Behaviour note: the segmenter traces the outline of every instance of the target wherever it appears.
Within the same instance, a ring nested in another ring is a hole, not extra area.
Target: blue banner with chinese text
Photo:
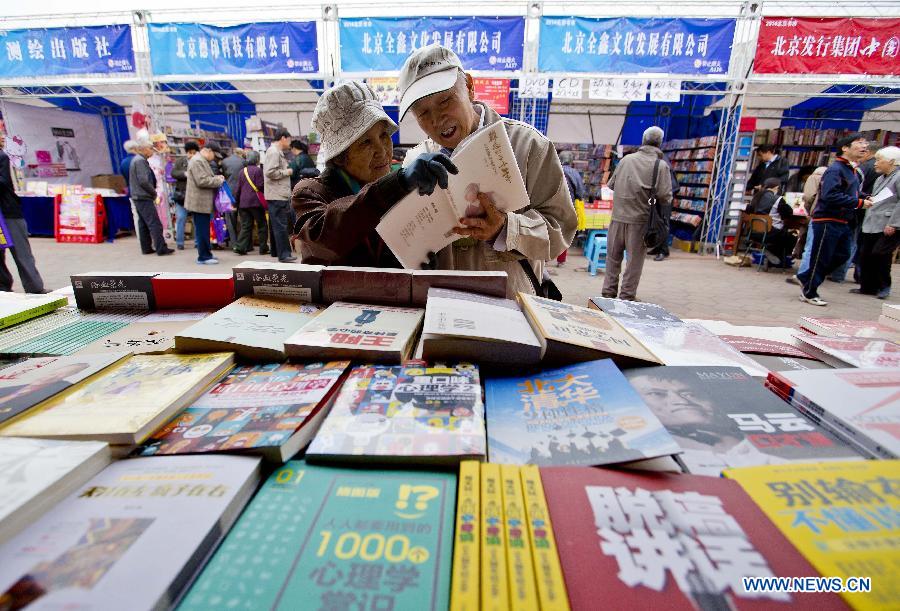
[[[410,18],[357,18],[340,20],[341,65],[344,72],[399,71],[408,56],[417,49],[430,44],[439,43],[456,52],[466,70],[501,71],[517,71],[522,69],[525,22],[524,17],[472,17],[468,18],[414,17]]]
[[[623,18],[543,17],[541,25],[538,69],[543,72],[590,72],[616,74],[639,73],[659,73],[692,75],[709,74],[727,74],[735,28],[735,19]]]
[[[103,73],[131,73],[135,71],[135,66],[130,25],[106,25],[100,26],[0,31],[0,78],[21,78],[63,75],[79,75]]]
[[[221,27],[192,23],[148,24],[152,68],[155,75],[171,75],[264,74],[292,73],[313,74],[319,71],[316,22],[270,22]]]

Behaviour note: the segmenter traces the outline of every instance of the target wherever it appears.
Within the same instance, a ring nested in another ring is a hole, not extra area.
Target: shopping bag
[[[234,198],[227,183],[223,183],[216,194],[214,202],[216,211],[223,214],[231,212],[234,202]]]
[[[215,238],[217,244],[224,244],[227,240],[228,235],[225,221],[223,218],[215,217],[211,221]]]

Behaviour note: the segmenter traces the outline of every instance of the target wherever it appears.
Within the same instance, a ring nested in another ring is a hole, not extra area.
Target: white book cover
[[[540,347],[540,342],[517,303],[513,300],[489,297],[472,293],[431,288],[428,295],[423,331],[423,335],[432,335],[508,342]]]
[[[345,302],[335,302],[284,341],[285,346],[297,346],[359,349],[367,351],[382,352],[402,351],[408,344],[420,325],[423,314],[423,309],[391,306],[368,305]]]
[[[884,339],[861,337],[831,337],[813,336],[795,333],[795,337],[798,341],[800,346],[826,362],[836,367],[883,368],[893,369],[900,368],[900,344]]]
[[[85,442],[48,440],[28,438],[0,438],[0,544],[49,509],[60,488],[63,496],[92,477],[112,460],[107,443],[89,441]]]
[[[459,171],[456,175],[450,175],[447,189],[436,188],[432,195],[421,195],[415,190],[392,207],[382,218],[376,229],[381,237],[404,267],[418,269],[427,259],[428,252],[437,252],[461,237],[453,231],[462,217],[481,215],[481,207],[477,199],[479,191],[489,195],[497,208],[502,212],[519,210],[529,204],[529,198],[507,134],[502,122],[498,122],[474,134],[455,150],[451,159]]]
[[[802,401],[805,407],[836,423],[842,423],[853,428],[895,457],[900,457],[900,369],[853,368],[849,369],[792,371],[778,372],[778,376],[793,388],[792,401]]]
[[[44,516],[0,548],[0,599],[6,608],[102,610],[170,608],[221,537],[228,530],[259,481],[259,459],[239,456],[208,455],[140,458],[119,461],[104,469]]]

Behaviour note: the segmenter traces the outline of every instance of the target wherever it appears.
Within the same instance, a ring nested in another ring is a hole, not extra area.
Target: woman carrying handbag
[[[252,234],[253,224],[256,223],[259,245],[259,255],[269,254],[268,241],[269,234],[266,218],[267,203],[262,190],[264,178],[262,169],[259,164],[260,156],[258,152],[252,150],[247,156],[247,164],[240,173],[234,195],[238,209],[240,229],[238,238],[233,249],[236,254],[245,255],[252,250]]]

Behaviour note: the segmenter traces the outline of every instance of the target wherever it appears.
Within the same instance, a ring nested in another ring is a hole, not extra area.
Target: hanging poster
[[[586,72],[619,74],[634,73],[706,74],[727,74],[735,28],[735,19],[631,18],[542,17],[538,65],[541,72]]]
[[[399,106],[400,100],[398,81],[398,77],[370,77],[365,80],[380,103],[384,106]]]
[[[130,25],[106,25],[100,26],[0,31],[0,78],[11,78],[104,73],[131,73],[135,71],[135,66]]]
[[[70,128],[51,127],[51,133],[55,142],[55,147],[52,153],[53,163],[62,164],[67,171],[81,171],[81,166],[80,159],[77,151],[75,147],[76,143],[75,134],[74,130]],[[42,152],[36,150],[36,154]]]
[[[505,71],[517,71],[522,69],[525,22],[524,17],[472,17],[468,18],[413,17],[409,18],[357,18],[340,20],[341,68],[345,72],[399,71],[409,54],[426,45],[438,43],[456,52],[466,70]]]
[[[853,74],[900,75],[900,19],[784,17],[766,17],[761,22],[753,70],[760,74],[784,73],[799,74]]]
[[[496,79],[490,78],[473,78],[474,83],[475,95],[476,100],[483,102],[499,114],[504,115],[508,114],[509,108],[510,80],[500,78]]]
[[[266,74],[289,73],[313,74],[319,72],[319,56],[315,21],[303,22],[271,22],[220,27],[195,23],[172,23],[148,24],[152,68],[155,75],[238,74]]]

